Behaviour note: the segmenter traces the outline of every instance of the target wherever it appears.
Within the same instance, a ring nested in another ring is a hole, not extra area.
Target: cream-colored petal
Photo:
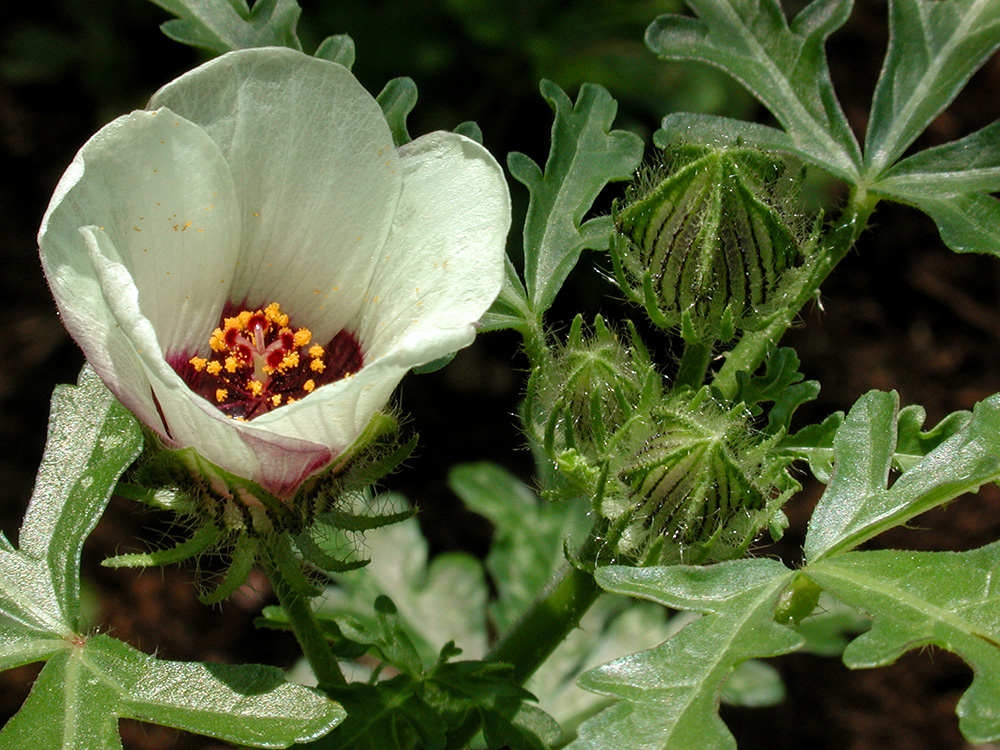
[[[509,194],[501,168],[484,147],[455,133],[435,132],[418,139],[400,149],[404,173],[403,192],[381,262],[377,267],[357,329],[367,359],[374,361],[389,354],[405,355],[410,367],[443,355],[442,346],[460,346],[471,342],[473,324],[488,309],[499,292],[502,280],[504,249],[511,218]]]
[[[143,316],[151,322],[165,351],[181,351],[204,345],[227,300],[240,244],[240,229],[232,175],[216,144],[197,126],[167,110],[138,112],[118,118],[100,131],[84,145],[59,184],[45,216],[39,236],[41,259],[70,333],[79,338],[77,319],[83,327],[101,316],[98,299],[90,293],[82,297],[78,279],[92,274],[80,227],[97,226],[107,234],[136,285]]]
[[[121,357],[111,364],[110,374],[113,382],[123,361],[139,365],[145,376],[145,389],[155,395],[155,408],[162,417],[162,430],[168,445],[175,447],[192,447],[202,456],[225,470],[254,481],[280,497],[289,497],[303,480],[328,464],[334,456],[327,446],[308,439],[280,435],[248,423],[240,423],[228,418],[206,400],[192,392],[166,362],[152,324],[143,316],[137,288],[108,235],[95,226],[83,229],[87,239],[88,253],[106,310],[119,339],[119,348],[130,351],[129,358]],[[129,407],[132,394],[119,392],[112,387],[113,392]],[[105,376],[98,362],[91,361],[99,375]]]
[[[287,49],[266,48],[233,52],[209,62],[164,87],[151,99],[151,107],[167,106],[202,126],[219,146],[231,166],[243,215],[243,246],[234,288],[234,301],[256,306],[277,300],[299,325],[309,325],[319,337],[327,340],[356,315],[386,238],[399,196],[401,181],[398,157],[379,105],[344,67]]]

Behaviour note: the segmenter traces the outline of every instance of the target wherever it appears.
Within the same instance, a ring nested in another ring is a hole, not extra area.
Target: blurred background
[[[642,44],[643,29],[658,14],[680,10],[672,0],[375,0],[299,0],[304,10],[298,31],[308,53],[328,34],[349,33],[358,45],[354,73],[375,94],[393,76],[411,76],[421,93],[408,127],[413,136],[476,119],[497,158],[517,149],[544,163],[552,114],[538,93],[538,79],[549,77],[573,95],[584,80],[608,87],[621,105],[617,125],[649,138],[663,114],[681,109],[765,120],[767,115],[734,83],[704,66],[660,63]],[[13,541],[44,445],[49,396],[55,383],[75,382],[83,357],[61,327],[38,263],[35,234],[53,187],[79,147],[106,121],[143,105],[155,89],[208,57],[168,40],[156,27],[169,16],[146,0],[46,0],[6,9],[0,32],[0,287],[9,316],[0,349],[0,527]],[[907,208],[882,205],[867,234],[829,280],[822,297],[785,341],[799,350],[804,374],[824,384],[820,398],[797,414],[802,424],[847,407],[869,388],[897,389],[904,404],[924,404],[929,424],[1000,390],[1000,265],[995,258],[955,255],[944,249],[930,220]],[[775,660],[790,688],[787,703],[770,709],[722,709],[742,749],[957,750],[965,747],[953,710],[972,673],[949,653],[925,649],[881,670],[850,672],[837,660],[797,654]],[[463,510],[444,482],[451,464],[482,459],[499,462],[530,482],[531,462],[517,429],[515,416],[525,377],[515,335],[485,335],[440,373],[405,378],[398,400],[422,440],[408,470],[386,482],[420,505],[420,520],[434,553],[457,548],[485,555],[491,530],[486,522]],[[84,550],[88,612],[94,627],[169,659],[269,663],[289,667],[297,652],[291,637],[255,632],[251,620],[271,598],[264,582],[217,609],[200,606],[191,583],[195,570],[178,566],[143,572],[100,569],[100,559],[168,530],[169,518],[116,499]],[[858,0],[853,18],[827,45],[834,81],[852,125],[861,133],[887,41],[885,0]],[[871,545],[927,549],[969,549],[1000,538],[1000,493],[990,487],[900,531],[875,539]],[[1000,115],[1000,59],[982,69],[952,108],[936,120],[917,147],[948,141],[986,125]],[[558,328],[579,310],[616,319],[633,314],[594,267],[606,264],[597,254],[584,258],[558,300],[551,323]],[[208,750],[218,743],[126,721],[122,731],[127,750]],[[793,525],[781,544],[762,552],[795,563],[818,487],[810,486],[787,507]],[[17,710],[39,667],[30,666],[0,674],[0,723]],[[831,205],[840,200],[837,184],[818,179],[815,197]],[[612,185],[594,209],[606,213],[623,188]],[[672,343],[655,334],[649,342],[669,364]],[[511,185],[520,212],[527,196],[519,184]],[[792,13],[805,3],[787,2]]]

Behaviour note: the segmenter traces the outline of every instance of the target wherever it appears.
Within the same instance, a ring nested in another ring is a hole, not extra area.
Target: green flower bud
[[[686,341],[730,340],[737,330],[756,330],[766,325],[782,304],[788,272],[802,265],[807,255],[804,218],[795,211],[795,201],[802,175],[792,173],[785,161],[769,153],[743,148],[674,147],[668,154],[668,177],[645,176],[630,188],[624,207],[614,209],[616,231],[611,247],[617,281],[631,300],[644,306],[653,322],[664,328],[678,328]]]
[[[730,410],[712,400],[707,390],[676,393],[641,419],[633,419],[618,436],[621,457],[611,465],[601,511],[620,532],[617,551],[628,556],[649,561],[696,563],[739,557],[764,527],[781,527],[780,507],[797,486],[786,471],[787,461],[774,459],[770,451],[772,441],[759,439],[748,426],[750,415],[740,408]]]
[[[661,396],[661,379],[633,326],[627,337],[620,336],[607,326],[601,316],[596,317],[592,333],[585,331],[582,316],[577,316],[573,322],[565,344],[553,350],[546,361],[534,371],[530,379],[524,410],[524,418],[535,447],[558,473],[575,480],[575,484],[590,488],[601,471],[601,466],[613,452],[612,441],[616,433],[644,403],[655,403]]]

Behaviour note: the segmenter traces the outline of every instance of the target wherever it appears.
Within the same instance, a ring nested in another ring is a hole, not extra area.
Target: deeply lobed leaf
[[[1000,541],[970,552],[911,552],[891,550],[849,552],[808,565],[803,572],[843,602],[874,617],[871,630],[852,641],[844,652],[844,662],[853,669],[888,665],[908,650],[933,644],[961,655],[974,668],[974,680],[957,706],[961,730],[970,742],[982,743],[1000,740],[1000,590]]]
[[[758,140],[771,141],[770,147],[793,152],[849,181],[856,181],[861,163],[861,151],[833,91],[824,48],[827,37],[844,23],[851,13],[852,0],[813,0],[789,24],[777,0],[686,0],[698,18],[669,15],[659,16],[646,32],[647,45],[664,59],[702,61],[720,68],[738,80],[769,108],[787,132],[787,140],[763,126],[743,126],[741,132],[751,144],[764,146]]]
[[[663,750],[688,747],[710,750],[736,748],[735,741],[718,716],[719,694],[723,683],[739,663],[751,658],[787,653],[803,645],[802,637],[774,621],[775,605],[794,573],[775,560],[746,559],[704,567],[678,566],[640,569],[611,566],[598,570],[598,580],[605,589],[656,601],[667,606],[706,612],[660,646],[626,657],[584,674],[579,681],[582,687],[620,700],[581,725],[579,738],[568,746],[573,750],[618,749],[624,747],[659,748]]]

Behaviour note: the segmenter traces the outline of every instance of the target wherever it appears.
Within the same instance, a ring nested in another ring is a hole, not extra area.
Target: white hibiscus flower
[[[408,370],[472,343],[476,322],[499,293],[510,214],[509,194],[500,166],[482,146],[454,133],[434,132],[396,149],[379,105],[346,68],[290,50],[269,48],[229,52],[161,88],[146,109],[116,119],[86,142],[57,187],[39,233],[41,260],[64,323],[108,388],[171,448],[191,448],[213,463],[284,498],[353,443]]]

